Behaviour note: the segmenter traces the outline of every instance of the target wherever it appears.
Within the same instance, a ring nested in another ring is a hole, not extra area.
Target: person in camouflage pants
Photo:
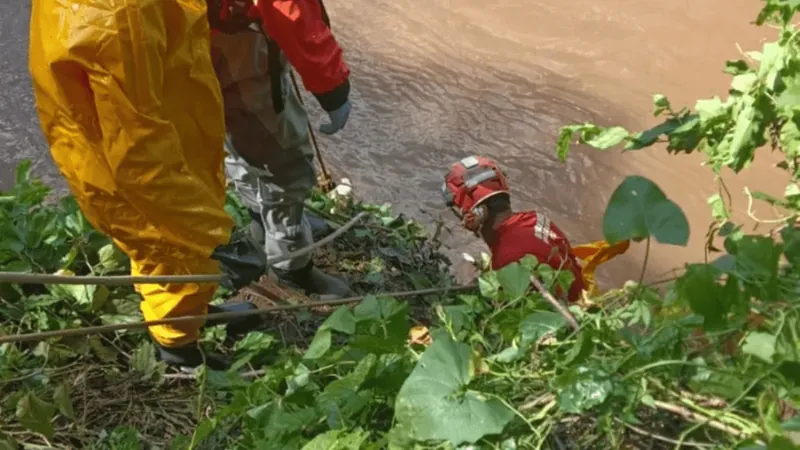
[[[292,66],[296,69],[304,85],[316,98],[331,120],[319,128],[323,133],[332,134],[340,130],[346,122],[350,112],[349,91],[349,69],[344,61],[341,49],[329,29],[325,12],[319,0],[292,0],[298,15],[290,20],[270,1],[263,1],[256,7],[266,34],[249,29],[235,32],[213,33],[211,40],[212,61],[223,95],[226,126],[225,151],[225,169],[242,201],[251,212],[253,236],[264,245],[268,261],[311,244],[313,239],[308,217],[304,213],[304,202],[316,182],[308,125],[307,111],[293,88],[291,77]],[[282,280],[302,289],[308,294],[342,297],[352,294],[345,282],[314,267],[311,253],[276,265],[273,269]]]

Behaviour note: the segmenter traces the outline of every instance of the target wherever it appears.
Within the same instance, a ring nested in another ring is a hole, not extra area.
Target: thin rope
[[[462,286],[454,286],[407,291],[381,293],[348,298],[291,305],[281,305],[253,310],[216,313],[204,315],[185,316],[138,322],[76,328],[14,335],[0,336],[0,344],[38,341],[58,337],[66,337],[83,336],[121,330],[139,330],[158,325],[174,324],[192,321],[205,321],[213,319],[226,322],[234,319],[277,312],[326,306],[338,306],[348,304],[357,303],[371,297],[404,297],[435,294],[446,292],[460,292],[475,289],[477,284]]]

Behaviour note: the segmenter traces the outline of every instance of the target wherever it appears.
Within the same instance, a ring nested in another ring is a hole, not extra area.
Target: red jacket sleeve
[[[350,71],[344,60],[342,50],[335,39],[330,29],[323,20],[323,12],[319,0],[259,0],[257,4],[265,30],[282,50],[291,64],[299,74],[305,87],[312,93],[318,96],[329,93],[347,82]]]

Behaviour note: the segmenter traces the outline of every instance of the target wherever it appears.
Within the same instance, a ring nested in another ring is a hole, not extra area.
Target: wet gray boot
[[[305,291],[307,295],[315,295],[329,297],[347,298],[354,295],[347,283],[339,278],[328,274],[315,267],[311,261],[306,267],[298,270],[286,271],[273,269],[280,279],[282,281],[299,288]]]
[[[337,277],[325,273],[317,268],[311,262],[305,267],[298,270],[287,271],[272,268],[281,281],[305,291],[307,295],[313,295],[344,298],[354,295],[347,283]],[[259,215],[250,210],[251,220],[250,229],[251,235],[255,241],[263,244],[265,240],[265,231]],[[311,224],[313,234],[326,234],[329,227],[326,221],[317,216],[304,213]]]

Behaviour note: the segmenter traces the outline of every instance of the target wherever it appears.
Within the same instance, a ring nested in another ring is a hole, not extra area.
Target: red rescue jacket
[[[497,270],[528,255],[534,255],[540,263],[548,265],[556,270],[570,270],[576,277],[569,290],[568,301],[573,302],[579,300],[584,286],[581,267],[577,259],[573,254],[569,241],[561,230],[547,218],[532,211],[516,213],[511,216],[494,229],[494,238],[489,245],[492,257],[492,269]]]
[[[344,83],[348,78],[350,71],[343,57],[343,52],[323,18],[323,10],[319,0],[259,0],[257,5],[266,31],[283,51],[291,65],[296,69],[306,88],[313,94],[324,94],[332,91]]]
[[[319,97],[330,93],[346,84],[349,92],[348,78],[351,71],[344,60],[343,52],[327,24],[327,17],[320,0],[259,0],[247,16],[256,17],[260,16],[264,30],[283,52],[289,62],[298,73],[306,89],[317,96],[323,107],[327,110],[325,103],[340,103],[333,99],[327,102]]]

